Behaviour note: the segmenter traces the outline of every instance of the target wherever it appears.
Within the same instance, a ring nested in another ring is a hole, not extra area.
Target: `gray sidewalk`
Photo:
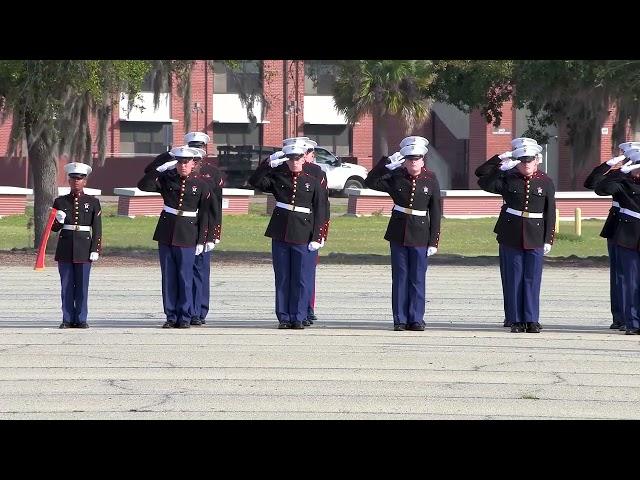
[[[608,270],[597,268],[546,268],[543,275],[541,315],[544,328],[541,334],[512,334],[502,327],[502,303],[498,267],[431,266],[428,275],[427,331],[423,332],[393,332],[391,326],[389,265],[320,265],[318,272],[317,313],[321,321],[302,331],[278,331],[273,310],[273,273],[270,265],[215,265],[212,269],[213,310],[205,327],[168,331],[159,328],[163,321],[159,268],[107,267],[97,263],[92,271],[89,330],[57,330],[60,319],[59,279],[54,262],[42,273],[27,267],[0,267],[4,287],[0,292],[0,418],[246,418],[319,419],[414,418],[418,419],[533,418],[640,418],[640,338],[608,330]]]

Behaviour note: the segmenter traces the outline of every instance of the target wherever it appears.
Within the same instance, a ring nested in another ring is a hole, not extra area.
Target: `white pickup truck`
[[[332,153],[325,149],[317,146],[315,149],[316,158],[316,162],[326,174],[329,191],[343,193],[345,188],[364,188],[364,181],[367,176],[368,172],[366,168],[360,165],[344,162],[339,159]]]

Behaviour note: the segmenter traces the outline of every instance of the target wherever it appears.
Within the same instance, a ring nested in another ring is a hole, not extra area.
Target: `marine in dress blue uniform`
[[[298,144],[305,149],[303,171],[317,178],[325,189],[324,195],[325,201],[325,218],[322,229],[322,235],[321,248],[323,247],[327,239],[330,216],[330,207],[328,187],[326,174],[320,166],[315,163],[315,148],[318,144],[307,137],[294,137],[283,140],[283,147],[289,145]],[[306,283],[312,289],[308,292],[309,300],[309,304],[307,313],[307,317],[303,322],[303,326],[311,326],[317,319],[315,312],[316,274],[317,266],[319,262],[319,255],[316,255],[316,261],[312,264],[304,272],[306,279]],[[270,160],[281,158],[285,155],[280,151],[270,156]]]
[[[167,319],[162,328],[189,328],[194,311],[193,304],[193,266],[196,256],[203,253],[209,221],[208,204],[210,193],[206,184],[192,174],[194,158],[201,154],[197,150],[186,146],[173,148],[169,153],[173,159],[151,170],[137,184],[140,190],[160,193],[165,201],[153,238],[158,242],[162,279],[162,291],[164,311]]]
[[[609,256],[610,276],[610,303],[612,318],[612,323],[609,328],[612,329],[625,330],[626,326],[624,318],[624,309],[622,295],[622,269],[620,265],[620,261],[616,255],[619,248],[613,238],[618,224],[618,215],[620,208],[621,194],[615,193],[612,197],[612,205],[602,229],[600,236],[607,240],[607,248]],[[608,161],[596,166],[587,178],[584,183],[585,188],[594,190],[597,183],[603,180],[609,172],[618,170],[621,166],[625,157],[624,152],[634,146],[640,148],[640,142],[627,142],[618,146],[623,151],[623,155],[615,157]]]
[[[210,278],[212,251],[221,239],[223,178],[221,173],[214,165],[204,163],[206,152],[205,148],[211,138],[203,132],[191,132],[185,135],[184,139],[188,146],[199,150],[200,155],[195,157],[196,164],[195,169],[195,177],[207,184],[210,194],[208,202],[208,223],[205,246],[203,253],[195,257],[193,279],[193,311],[191,324],[196,326],[206,324],[206,318],[210,309]]]
[[[310,288],[306,273],[315,261],[322,239],[322,228],[326,217],[324,197],[325,189],[317,178],[303,170],[305,148],[298,144],[283,146],[284,158],[264,159],[248,181],[254,188],[274,195],[276,202],[265,236],[272,238],[272,255],[276,289],[275,310],[280,328],[303,329],[307,314]]]
[[[502,208],[494,230],[497,235],[500,259],[503,271],[502,287],[504,299],[505,321],[511,325],[511,332],[517,333],[521,332],[540,333],[539,310],[539,300],[543,261],[543,255],[549,253],[555,236],[555,188],[552,180],[545,174],[537,170],[541,148],[534,140],[527,139],[520,148],[493,157],[479,167],[484,174],[478,180],[479,186],[486,191],[502,195],[505,204]]]
[[[442,211],[439,184],[435,173],[424,167],[424,158],[428,150],[428,141],[425,137],[412,136],[404,139],[400,145],[400,150],[389,157],[383,157],[367,176],[365,186],[371,189],[387,192],[395,202],[384,238],[390,242],[392,269],[392,306],[394,327],[396,331],[410,330],[421,331],[425,329],[426,274],[428,266],[428,258],[437,252],[439,242]]]
[[[88,291],[91,263],[99,259],[102,241],[101,207],[98,199],[83,192],[87,176],[93,169],[84,163],[72,162],[64,166],[69,179],[70,193],[56,198],[52,207],[57,209],[56,218],[52,226],[52,231],[60,232],[55,255],[61,282],[61,294],[63,318],[59,328],[87,328],[88,302]]]
[[[627,335],[640,335],[640,323],[639,319],[640,305],[640,158],[640,149],[633,148],[624,151],[628,161],[620,167],[598,176],[594,179],[595,191],[598,195],[611,195],[619,200],[620,208],[617,216],[617,223],[612,238],[616,245],[615,255],[616,259],[616,269],[620,274],[618,287],[621,293],[620,299],[622,306],[624,318],[624,330]]]

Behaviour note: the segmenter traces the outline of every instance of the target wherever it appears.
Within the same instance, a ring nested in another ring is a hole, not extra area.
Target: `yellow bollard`
[[[581,207],[580,209],[579,207],[575,209],[575,218],[574,225],[575,233],[579,238],[581,235]]]
[[[555,228],[555,234],[558,235],[560,227],[560,213],[559,209],[556,209],[556,213]]]

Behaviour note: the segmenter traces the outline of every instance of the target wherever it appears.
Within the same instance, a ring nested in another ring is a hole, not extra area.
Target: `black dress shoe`
[[[318,320],[318,319],[314,312],[309,312],[307,315],[307,320],[311,322],[313,325],[313,322]]]
[[[614,321],[613,322],[610,326],[609,329],[620,329],[620,327],[624,327],[624,325],[625,324]]]
[[[503,323],[503,327],[507,328],[511,327],[512,323],[511,321],[505,319]]]
[[[84,322],[86,323],[78,323],[73,326],[76,328],[84,329],[89,328],[89,327],[88,323]]]
[[[636,328],[632,328],[630,329],[626,329],[625,331],[625,335],[640,335],[640,329]]]
[[[174,328],[176,327],[176,323],[175,322],[167,321],[163,324],[162,328]]]
[[[191,318],[190,325],[196,326],[198,326],[202,325],[202,324],[201,320],[197,317]]]
[[[288,323],[286,323],[282,322],[284,323],[279,323],[278,328],[279,329],[289,329],[290,327]]]
[[[621,324],[619,328],[617,329],[620,331],[626,331],[626,324]]]
[[[204,325],[206,324],[206,322],[204,318],[201,318],[199,319],[201,324]]]
[[[308,327],[306,326],[310,326],[314,323],[313,322],[307,319],[308,320],[304,320],[302,323],[303,326]]]
[[[540,327],[538,323],[532,322],[526,324],[526,332],[529,333],[540,333]]]
[[[64,329],[71,328],[71,325],[67,323],[62,322],[59,326],[59,329]]]
[[[394,331],[404,331],[406,330],[406,326],[403,324],[395,324],[394,327]]]
[[[423,324],[417,323],[413,323],[409,324],[407,329],[411,331],[424,331],[425,327]]]
[[[512,323],[511,328],[511,333],[520,333],[525,332],[525,327],[523,323]]]
[[[190,323],[186,322],[182,322],[177,324],[176,328],[182,329],[186,329],[190,328]]]
[[[291,329],[304,329],[304,327],[302,322],[296,321],[297,322],[292,322],[290,326]]]

